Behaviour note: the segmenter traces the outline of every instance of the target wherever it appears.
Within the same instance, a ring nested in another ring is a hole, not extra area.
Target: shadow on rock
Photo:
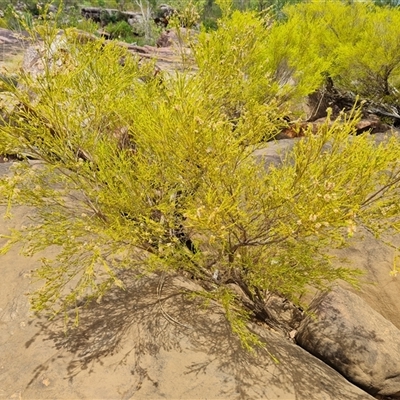
[[[80,326],[65,332],[62,317],[52,321],[39,322],[41,330],[25,346],[30,347],[40,335],[54,343],[58,351],[74,355],[67,365],[67,378],[71,383],[80,374],[99,373],[99,364],[103,369],[111,366],[106,360],[112,360],[113,372],[129,369],[132,383],[130,389],[121,397],[128,399],[135,395],[145,398],[253,398],[274,399],[280,397],[287,399],[313,399],[318,392],[318,399],[371,399],[368,395],[349,383],[335,371],[322,362],[287,340],[282,335],[263,326],[252,324],[252,329],[266,342],[266,348],[249,352],[242,349],[239,340],[232,332],[219,305],[212,303],[205,307],[201,300],[188,294],[201,288],[194,283],[175,276],[167,276],[164,283],[161,276],[152,276],[136,281],[130,280],[126,290],[116,289],[107,294],[99,304],[94,302],[80,311]],[[32,382],[48,367],[43,364],[36,368]],[[278,359],[279,363],[274,362],[270,354]]]

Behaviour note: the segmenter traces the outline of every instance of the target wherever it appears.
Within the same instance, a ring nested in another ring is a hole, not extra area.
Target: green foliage
[[[209,1],[205,2],[201,20],[202,24],[203,27],[207,30],[216,30],[218,26],[217,24],[217,20],[221,17],[221,11],[218,5],[212,0],[207,0]]]
[[[277,19],[280,19],[284,17],[284,15],[282,12],[283,9],[288,6],[291,5],[304,2],[304,0],[257,0],[256,4],[256,9],[259,11],[267,10],[271,10],[274,15]]]
[[[399,0],[374,0],[374,4],[375,4],[379,6],[398,7],[400,4]]]
[[[117,39],[129,42],[135,41],[134,40],[132,27],[125,21],[120,21],[116,23],[110,23],[105,27],[106,32],[110,33],[111,39]]]
[[[233,12],[231,17],[223,17],[216,32],[202,34],[193,49],[198,67],[197,72],[183,70],[167,76],[154,75],[154,63],[141,61],[116,44],[99,41],[81,41],[74,30],[67,30],[61,37],[55,24],[39,27],[47,50],[42,52],[44,72],[35,77],[21,73],[19,86],[4,86],[15,107],[0,126],[1,150],[11,148],[20,154],[41,160],[33,166],[27,161],[14,164],[12,176],[2,176],[0,182],[0,200],[11,214],[13,204],[25,204],[35,209],[30,225],[9,233],[3,252],[16,243],[23,243],[23,254],[31,255],[50,246],[58,246],[59,253],[54,260],[44,259],[34,275],[43,281],[43,287],[31,295],[33,310],[54,313],[65,311],[91,299],[99,300],[112,285],[124,286],[118,272],[129,267],[138,277],[156,272],[189,274],[203,286],[207,297],[220,301],[232,328],[247,349],[258,341],[247,329],[245,321],[250,315],[264,318],[267,293],[277,293],[297,302],[310,287],[325,288],[337,278],[354,282],[355,270],[333,267],[329,250],[346,244],[358,226],[363,225],[378,235],[388,229],[399,229],[400,206],[398,202],[400,142],[394,137],[376,145],[369,134],[354,136],[358,113],[321,127],[316,135],[309,133],[295,145],[281,167],[267,166],[255,158],[254,152],[263,138],[273,138],[286,111],[288,91],[274,81],[265,44],[269,37],[263,21],[253,14]],[[245,301],[231,289],[232,284],[242,290]]]
[[[274,50],[275,64],[281,75],[298,80],[311,80],[322,73],[330,75],[338,86],[374,100],[396,102],[400,83],[399,79],[400,67],[400,34],[397,28],[400,23],[400,10],[396,8],[378,7],[369,2],[360,2],[348,3],[336,0],[327,2],[307,2],[284,8],[286,20],[273,26],[270,44]]]
[[[4,12],[4,17],[2,18],[4,27],[5,28],[16,31],[21,31],[25,25],[32,26],[32,15],[28,11],[20,12],[16,11],[12,5],[8,5]]]
[[[287,41],[287,35],[280,35],[276,30],[272,31],[265,26],[269,21],[259,17],[253,12],[242,13],[231,10],[229,1],[219,5],[227,16],[220,19],[217,31],[208,33],[204,32],[199,36],[199,43],[195,50],[196,62],[200,67],[204,82],[208,86],[223,85],[224,90],[220,89],[221,97],[220,107],[226,110],[233,118],[237,115],[243,115],[243,109],[255,108],[248,112],[249,117],[248,124],[266,138],[270,138],[281,127],[274,122],[274,127],[270,124],[271,119],[268,111],[261,108],[266,106],[270,108],[273,104],[281,109],[282,113],[286,112],[290,104],[319,87],[323,80],[322,76],[318,75],[318,70],[323,71],[326,67],[326,63],[319,58],[313,63],[306,57],[302,55],[303,51],[294,41],[292,48]],[[282,53],[288,51],[300,63],[300,59],[305,60],[301,65],[302,70],[288,75],[282,60]]]
[[[176,16],[179,21],[179,24],[182,26],[190,29],[196,27],[200,20],[200,16],[204,9],[204,1],[196,1],[188,0],[190,1],[181,2],[176,5],[178,5],[177,10],[178,8],[177,16]]]
[[[120,12],[109,12],[108,10],[104,9],[100,11],[100,18],[102,26],[105,26],[109,24],[115,24],[118,22],[119,22],[124,19],[121,14]]]
[[[83,18],[82,19],[80,7],[76,4],[68,5],[69,2],[64,2],[58,5],[58,10],[54,18],[55,21],[60,29],[66,29],[74,27],[82,31],[87,32],[92,34],[96,34],[99,28],[99,24],[94,22],[94,21]]]
[[[99,29],[99,25],[96,23],[90,20],[82,19],[78,18],[74,19],[70,17],[68,17],[65,21],[62,17],[59,23],[60,28],[64,28],[74,27],[78,29],[79,30],[90,33],[95,34],[97,33]]]

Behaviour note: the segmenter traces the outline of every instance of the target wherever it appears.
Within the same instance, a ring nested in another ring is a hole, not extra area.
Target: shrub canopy
[[[344,267],[333,267],[329,250],[346,244],[360,224],[378,235],[388,229],[398,229],[400,211],[398,198],[400,145],[395,135],[377,144],[369,134],[355,136],[356,110],[331,124],[327,121],[315,135],[309,131],[283,159],[282,166],[267,166],[253,155],[255,150],[278,132],[289,101],[297,93],[288,91],[270,70],[271,60],[263,44],[268,41],[270,32],[254,13],[235,13],[222,19],[218,30],[209,35],[203,33],[193,47],[198,70],[184,69],[171,75],[154,74],[154,64],[140,59],[112,42],[79,40],[75,32],[67,29],[60,37],[56,29],[44,31],[43,72],[35,77],[22,72],[18,87],[2,82],[7,101],[15,107],[5,113],[0,130],[0,152],[19,153],[24,160],[13,165],[13,174],[0,179],[0,198],[10,216],[13,204],[27,204],[35,209],[29,226],[10,232],[2,251],[6,252],[13,244],[23,242],[23,254],[31,255],[50,246],[59,246],[59,253],[54,260],[44,259],[34,275],[43,281],[43,287],[31,294],[33,310],[54,313],[65,311],[91,299],[100,299],[112,285],[124,286],[118,271],[130,268],[138,277],[156,272],[187,274],[204,286],[203,295],[220,301],[225,309],[228,320],[246,348],[258,341],[246,330],[245,319],[251,314],[267,321],[269,314],[264,302],[268,293],[276,293],[296,302],[309,287],[324,289],[337,278],[354,282],[356,271]],[[232,289],[232,283],[241,288],[246,301]],[[32,166],[27,157],[38,159]]]
[[[301,82],[311,81],[311,85],[317,83],[316,78],[329,75],[338,86],[370,99],[397,104],[400,86],[400,33],[397,28],[400,23],[400,8],[378,7],[371,2],[357,2],[327,1],[325,2],[304,2],[283,8],[286,18],[274,26],[269,37],[269,49],[280,77]]]

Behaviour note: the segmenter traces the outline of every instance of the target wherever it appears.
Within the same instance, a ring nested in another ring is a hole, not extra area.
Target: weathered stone
[[[300,137],[304,137],[306,134],[306,132],[310,132],[314,134],[317,134],[320,128],[324,126],[330,127],[339,122],[332,120],[327,123],[327,118],[322,118],[316,120],[312,122],[295,122],[289,123],[289,126],[281,131],[275,138],[279,140]],[[390,130],[390,126],[382,123],[380,118],[375,115],[371,115],[367,118],[364,118],[355,124],[355,132],[357,135],[368,132],[373,134],[377,133],[386,132]]]
[[[299,345],[333,367],[349,380],[373,395],[382,395],[400,398],[400,332],[392,323],[388,321],[370,307],[358,295],[337,286],[333,291],[321,295],[312,303],[310,309],[316,315],[305,318],[300,327],[296,339]]]
[[[376,237],[365,229],[360,228],[356,233],[348,248],[337,250],[333,253],[337,256],[348,260],[351,267],[357,268],[364,272],[361,282],[361,288],[357,293],[367,304],[400,329],[400,304],[399,300],[400,286],[400,276],[394,276],[390,273],[393,271],[393,264],[397,254],[395,248],[400,248],[400,235],[386,235],[384,241]],[[378,139],[384,139],[381,135],[374,137]],[[384,242],[392,243],[394,248]]]
[[[301,139],[295,139],[283,139],[276,141],[267,143],[265,147],[255,150],[253,154],[259,162],[264,163],[266,168],[273,165],[274,166],[279,167],[282,163],[285,158],[292,150],[296,142]]]
[[[144,17],[141,12],[127,11],[123,11],[116,9],[97,7],[81,7],[81,14],[85,19],[89,19],[104,26],[110,22],[121,21],[125,21],[133,25],[144,21]],[[157,24],[166,27],[171,16],[173,16],[176,11],[173,7],[165,4],[161,4],[150,18]]]
[[[162,32],[156,43],[157,47],[162,48],[171,47],[176,39],[176,35],[173,34],[173,31],[169,30],[167,30]]]
[[[176,12],[176,10],[172,7],[166,4],[160,4],[155,13],[155,15],[154,22],[159,25],[161,25],[165,27],[167,27],[170,19]]]
[[[159,38],[156,43],[157,47],[162,48],[174,46],[179,48],[183,46],[184,47],[188,47],[189,40],[193,40],[197,36],[197,32],[193,30],[185,28],[179,28],[179,30],[172,28],[174,29],[169,29],[162,32]]]

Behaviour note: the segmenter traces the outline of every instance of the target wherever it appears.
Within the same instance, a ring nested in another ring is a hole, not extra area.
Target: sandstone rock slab
[[[338,286],[332,291],[318,297],[311,305],[310,309],[314,314],[305,318],[299,328],[296,338],[299,345],[333,367],[349,380],[373,395],[391,396],[393,398],[400,398],[400,331],[391,323],[370,307],[359,296]]]

